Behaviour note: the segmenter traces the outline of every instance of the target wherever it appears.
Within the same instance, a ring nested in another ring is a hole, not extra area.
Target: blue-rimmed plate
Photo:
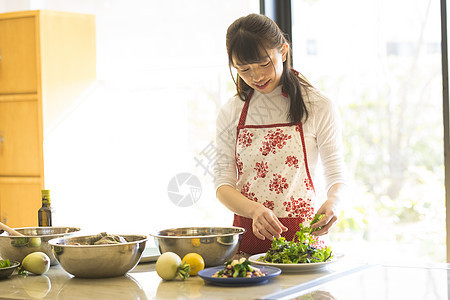
[[[258,267],[259,270],[265,274],[265,276],[257,277],[245,278],[241,277],[237,278],[223,278],[213,277],[214,274],[219,271],[224,269],[224,266],[218,266],[216,267],[208,268],[198,272],[199,276],[206,281],[218,285],[229,286],[261,284],[266,283],[270,279],[277,276],[281,273],[281,269],[274,267],[262,266],[264,267]]]

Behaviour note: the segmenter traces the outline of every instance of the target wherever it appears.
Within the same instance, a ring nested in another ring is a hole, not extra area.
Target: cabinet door
[[[33,93],[37,92],[37,82],[36,36],[35,17],[24,17],[22,18],[0,19],[0,94],[27,93]]]
[[[39,141],[38,112],[37,100],[32,100],[28,101],[20,101],[0,102],[0,176],[40,176],[40,162],[41,150]]]
[[[26,178],[0,178],[0,221],[7,224],[9,226],[15,228],[20,227],[37,226],[38,215],[37,213],[40,207],[40,192],[41,184],[39,178],[30,179]]]

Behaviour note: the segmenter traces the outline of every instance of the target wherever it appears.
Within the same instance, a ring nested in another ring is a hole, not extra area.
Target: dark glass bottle
[[[42,201],[42,207],[39,209],[38,214],[38,222],[40,227],[43,226],[52,226],[52,212],[50,196],[50,191],[48,190],[43,190],[41,191]]]

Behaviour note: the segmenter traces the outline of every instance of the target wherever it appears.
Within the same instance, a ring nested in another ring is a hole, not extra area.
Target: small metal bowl
[[[10,261],[10,266],[8,267],[0,268],[0,279],[4,279],[10,277],[16,268],[20,266],[20,262],[15,261],[11,260]]]
[[[51,265],[56,265],[57,261],[52,252],[50,245],[48,245],[48,241],[55,238],[71,235],[81,230],[80,228],[72,227],[24,227],[22,228],[13,228],[24,235],[24,237],[18,236],[10,236],[7,232],[3,232],[0,236],[0,257],[21,262],[29,254],[33,252],[43,252],[49,256]]]
[[[88,278],[99,278],[121,276],[132,270],[138,263],[146,246],[147,236],[143,235],[119,235],[127,240],[127,243],[95,245],[85,245],[89,239],[95,237],[95,235],[83,236],[65,237],[51,240],[48,242],[52,247],[53,252],[57,260],[65,271],[77,277]]]
[[[238,227],[188,227],[186,228],[179,228],[162,230],[154,234],[149,234],[155,238],[155,242],[161,253],[168,252],[174,252],[182,258],[189,253],[198,253],[203,257],[206,267],[217,266],[223,264],[234,256],[237,252],[245,229]]]

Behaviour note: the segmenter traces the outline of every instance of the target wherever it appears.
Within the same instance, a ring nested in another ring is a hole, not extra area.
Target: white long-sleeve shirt
[[[307,120],[303,122],[303,127],[307,157],[307,159],[313,182],[315,181],[316,167],[320,157],[323,167],[326,191],[335,183],[345,183],[345,170],[342,152],[342,142],[341,125],[337,107],[324,95],[317,90],[312,89],[302,95],[304,99],[309,115]],[[223,185],[229,185],[235,188],[237,180],[237,171],[235,161],[235,145],[238,122],[244,103],[238,96],[234,96],[223,105],[218,115],[216,125],[216,137],[217,151],[215,165],[215,186],[216,190]],[[255,91],[251,99],[245,125],[263,125],[283,123],[289,123],[288,113],[289,109],[289,99],[283,95],[280,86],[267,95]]]

